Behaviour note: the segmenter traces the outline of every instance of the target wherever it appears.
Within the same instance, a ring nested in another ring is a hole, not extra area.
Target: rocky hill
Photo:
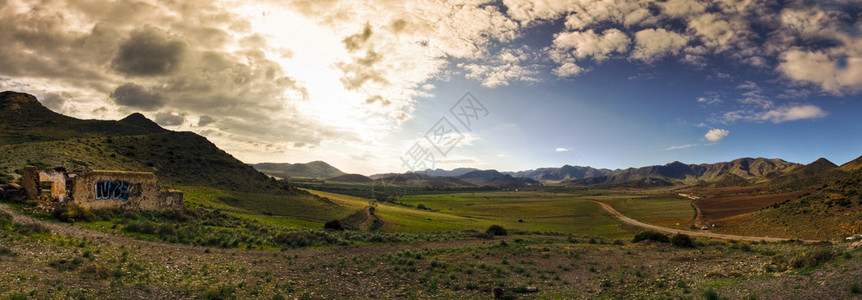
[[[102,169],[155,172],[162,184],[198,185],[214,187],[230,190],[264,192],[284,192],[291,189],[238,160],[203,137],[191,132],[177,132],[164,129],[142,115],[135,113],[119,121],[103,120],[82,120],[58,114],[44,107],[32,95],[13,92],[1,92],[0,97],[0,154],[0,173],[17,174],[26,164],[44,168],[63,166],[69,169],[93,170]]]
[[[252,164],[251,166],[260,171],[269,175],[284,178],[310,178],[323,179],[346,175],[342,171],[322,161],[314,161],[307,163],[298,163],[294,164],[288,163],[264,163]]]

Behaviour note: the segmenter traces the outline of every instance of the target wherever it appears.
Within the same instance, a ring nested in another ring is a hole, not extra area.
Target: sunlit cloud
[[[729,135],[729,131],[724,129],[710,129],[704,136],[706,139],[712,142],[716,142],[723,139]]]

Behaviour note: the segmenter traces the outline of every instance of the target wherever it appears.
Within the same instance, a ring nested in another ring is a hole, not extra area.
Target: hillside
[[[136,135],[158,133],[167,131],[151,121],[147,120],[143,115],[137,113],[118,121],[96,120],[81,120],[59,114],[52,111],[41,105],[35,97],[28,94],[7,91],[0,93],[0,145],[40,141],[61,140],[99,136]]]
[[[857,158],[840,166],[840,169],[846,172],[851,172],[859,169],[862,168],[862,156],[861,156]]]
[[[54,113],[43,106],[31,95],[4,91],[0,96],[0,127],[3,131],[0,140],[0,173],[13,174],[27,164],[45,168],[62,165],[68,168],[85,170],[106,169],[155,172],[162,184],[200,185],[238,191],[262,191],[283,192],[288,188],[231,156],[201,136],[190,132],[174,132],[162,128],[142,115],[135,113],[119,121],[81,120]]]
[[[514,188],[541,184],[537,181],[529,178],[516,178],[510,175],[501,173],[495,170],[477,170],[455,177],[458,179],[480,186],[484,186],[506,188]]]
[[[252,164],[251,166],[260,171],[269,175],[284,178],[308,178],[325,179],[345,175],[345,173],[323,161],[314,161],[307,163],[298,163],[294,164],[288,163],[264,163]]]
[[[738,228],[743,228],[751,232],[757,232],[761,234],[785,234],[791,232],[802,238],[842,238],[851,234],[862,233],[862,168],[849,173],[843,173],[836,179],[796,198],[771,206],[741,220]]]
[[[807,165],[798,165],[787,169],[781,173],[772,174],[770,177],[770,183],[775,190],[798,190],[810,187],[811,188],[832,182],[846,175],[846,172],[830,161],[824,158],[821,158]]]
[[[349,183],[370,183],[374,181],[374,180],[370,178],[363,175],[357,174],[345,174],[342,175],[326,179],[326,181],[338,182]]]

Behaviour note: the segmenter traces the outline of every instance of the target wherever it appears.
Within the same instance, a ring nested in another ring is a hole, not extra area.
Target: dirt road
[[[681,233],[696,237],[703,237],[729,240],[748,241],[765,241],[774,242],[787,241],[788,239],[784,238],[766,237],[746,236],[723,234],[701,231],[680,230],[644,223],[628,217],[619,212],[609,205],[600,201],[590,200],[600,205],[604,209],[610,213],[615,217],[626,223],[636,226],[656,231],[673,234]],[[817,240],[804,240],[804,242],[820,242]]]

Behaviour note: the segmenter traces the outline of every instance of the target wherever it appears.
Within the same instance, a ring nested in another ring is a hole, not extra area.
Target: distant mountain
[[[455,177],[458,179],[480,186],[501,187],[512,188],[542,184],[539,182],[530,178],[516,178],[510,175],[501,173],[495,170],[477,170]]]
[[[164,129],[142,115],[135,113],[119,121],[103,120],[81,120],[56,113],[42,106],[33,95],[8,91],[0,93],[0,153],[4,153],[0,161],[0,173],[13,174],[25,165],[34,165],[41,168],[64,166],[69,169],[93,170],[98,169],[154,172],[162,184],[194,185],[215,187],[228,190],[263,192],[271,191],[280,193],[290,190],[287,186],[273,180],[218,148],[204,137],[191,132],[177,132]]]
[[[778,174],[783,171],[798,164],[792,163],[779,159],[751,158],[742,158],[727,162],[722,162],[710,164],[685,164],[677,161],[663,165],[657,165],[638,168],[631,168],[612,171],[604,176],[589,177],[564,180],[563,183],[575,185],[594,185],[598,184],[615,185],[629,185],[633,183],[636,186],[663,186],[677,184],[697,184],[705,182],[736,182],[761,179],[771,174]]]
[[[334,182],[357,183],[370,183],[374,181],[374,180],[370,178],[363,175],[357,174],[345,174],[342,175],[326,179],[326,181]]]
[[[457,168],[449,171],[441,169],[437,169],[433,170],[430,169],[423,171],[418,172],[418,173],[434,177],[455,177],[463,175],[470,172],[480,170],[475,168]]]
[[[325,179],[345,175],[345,173],[323,161],[314,161],[307,163],[298,163],[294,164],[288,163],[266,163],[252,164],[251,166],[260,171],[269,175],[284,178],[310,178]]]
[[[563,167],[557,168],[542,168],[531,170],[512,172],[503,172],[503,174],[507,174],[516,177],[530,178],[535,180],[544,181],[557,181],[571,179],[579,179],[605,176],[614,171],[607,169],[597,169],[590,167],[564,165]]]

